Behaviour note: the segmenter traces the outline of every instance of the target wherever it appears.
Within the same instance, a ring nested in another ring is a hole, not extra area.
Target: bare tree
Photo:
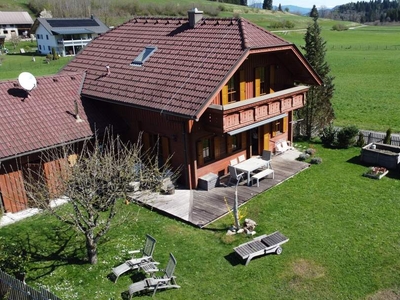
[[[13,45],[13,46],[15,50],[17,46],[21,41],[21,37],[16,34],[17,33],[12,33],[10,41]]]
[[[147,187],[159,187],[168,167],[166,164],[161,167],[154,168],[154,165],[147,168],[143,165],[147,162],[157,160],[149,151],[143,154],[140,140],[135,144],[123,143],[119,137],[114,137],[109,131],[101,141],[98,137],[92,142],[85,143],[79,151],[70,147],[65,147],[46,152],[42,158],[43,162],[56,162],[57,170],[53,167],[51,173],[47,170],[29,169],[25,186],[28,195],[36,205],[46,210],[63,222],[70,225],[85,236],[87,257],[90,264],[96,264],[98,259],[97,254],[97,247],[100,239],[108,232],[117,213],[117,200],[125,201],[130,182],[141,181],[141,178],[153,178],[152,185],[147,183]],[[54,199],[64,195],[68,201],[61,209],[49,204],[49,199]]]

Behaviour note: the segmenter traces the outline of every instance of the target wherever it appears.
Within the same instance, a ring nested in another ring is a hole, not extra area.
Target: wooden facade
[[[275,147],[275,141],[281,139],[292,141],[292,131],[293,111],[304,106],[308,86],[294,86],[290,71],[276,62],[276,58],[272,53],[250,55],[227,80],[218,93],[210,100],[209,105],[199,120],[191,120],[137,108],[115,105],[115,109],[131,127],[125,138],[135,140],[142,131],[144,149],[152,147],[159,140],[160,156],[161,161],[172,155],[172,167],[182,167],[182,172],[179,181],[180,185],[192,189],[197,188],[198,178],[211,172],[220,176],[226,175],[230,159],[243,154],[248,158],[254,155],[260,155],[264,149],[274,151]]]

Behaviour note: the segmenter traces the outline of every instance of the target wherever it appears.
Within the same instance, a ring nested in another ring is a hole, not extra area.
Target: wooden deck
[[[162,212],[192,224],[199,227],[203,227],[209,224],[227,214],[228,210],[224,198],[225,198],[231,208],[233,205],[235,194],[235,183],[227,185],[230,176],[220,179],[220,185],[208,191],[202,190],[184,190],[176,189],[175,194],[171,195],[149,194],[134,193],[129,195],[133,200],[143,203],[151,208]],[[292,177],[296,174],[309,167],[308,163],[301,162],[296,160],[300,152],[294,150],[290,150],[278,156],[273,156],[271,164],[274,171],[274,179],[270,178],[261,179],[259,188],[254,181],[254,185],[247,186],[247,181],[242,180],[237,189],[239,205],[242,205],[250,200],[255,196],[279,184]]]

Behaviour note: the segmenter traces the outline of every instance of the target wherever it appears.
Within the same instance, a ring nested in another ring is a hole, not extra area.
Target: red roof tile
[[[140,17],[132,20],[110,31],[94,40],[64,68],[64,72],[75,72],[79,70],[87,70],[87,75],[82,90],[82,94],[89,97],[120,102],[140,107],[197,119],[206,105],[230,72],[236,68],[242,58],[250,48],[287,46],[292,44],[243,19],[203,19],[196,24],[194,28],[190,28],[187,18],[146,18]],[[153,46],[158,47],[142,67],[132,66],[132,62],[147,46]],[[106,65],[110,66],[110,74],[107,75]]]
[[[93,136],[95,124],[97,129],[109,123],[101,113],[97,103],[93,103],[93,100],[83,102],[79,94],[84,77],[84,72],[79,74],[75,74],[41,77],[37,78],[37,87],[28,93],[20,87],[17,80],[13,80],[0,82],[0,100],[1,104],[0,117],[0,160],[61,144],[88,138]],[[77,122],[75,115],[75,102],[77,100],[79,115],[83,122]]]

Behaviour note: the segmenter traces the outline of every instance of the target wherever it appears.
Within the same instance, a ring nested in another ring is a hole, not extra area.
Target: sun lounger
[[[247,266],[252,258],[270,253],[282,254],[282,250],[281,245],[287,242],[289,239],[282,234],[278,231],[268,235],[263,235],[253,239],[252,241],[245,243],[234,248],[234,250],[242,259],[246,260],[245,266],[246,264]]]

